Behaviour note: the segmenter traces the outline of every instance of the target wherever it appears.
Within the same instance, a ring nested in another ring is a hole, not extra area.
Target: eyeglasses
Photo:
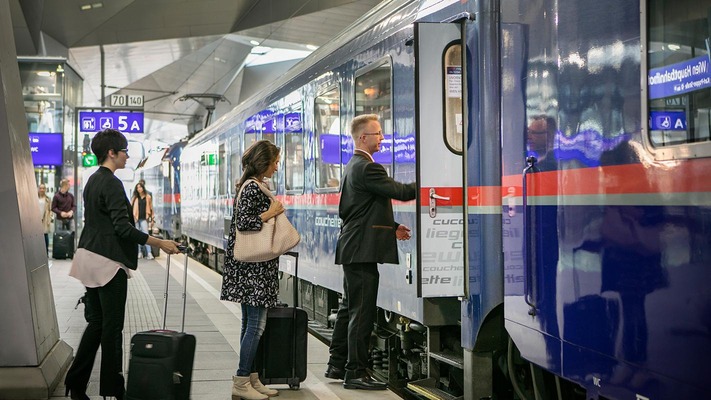
[[[128,149],[126,148],[122,149],[120,149],[116,152],[123,152],[127,154],[128,154]]]
[[[374,135],[383,136],[382,131],[378,131],[380,132],[370,133],[363,133],[362,136],[369,136]]]

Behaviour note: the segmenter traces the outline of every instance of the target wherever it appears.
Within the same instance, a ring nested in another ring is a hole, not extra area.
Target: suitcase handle
[[[183,301],[181,329],[180,332],[184,332],[185,330],[186,299],[187,285],[188,257],[186,250],[187,246],[179,244],[178,249],[183,254],[184,260],[184,280],[182,297]],[[162,330],[166,330],[166,326],[168,303],[168,291],[170,275],[170,267],[171,255],[168,253],[166,264],[166,280],[164,294],[164,302],[163,319]]]
[[[292,335],[292,377],[296,376],[296,344],[297,318],[298,294],[298,270],[299,252],[289,251],[284,254],[286,255],[294,257],[295,261],[294,277],[294,298],[293,315],[292,324],[293,328]]]

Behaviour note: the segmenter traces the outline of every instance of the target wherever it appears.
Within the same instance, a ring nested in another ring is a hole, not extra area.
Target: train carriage
[[[242,151],[259,138],[271,140],[283,150],[281,168],[270,185],[287,209],[287,215],[300,232],[300,302],[314,322],[311,330],[328,338],[329,316],[342,289],[342,272],[333,262],[340,223],[337,215],[340,177],[353,151],[347,123],[364,112],[380,114],[385,140],[376,158],[397,181],[418,183],[418,199],[394,204],[396,220],[413,228],[413,239],[398,243],[399,265],[380,265],[379,311],[371,355],[374,375],[404,393],[428,398],[501,399],[658,399],[703,398],[711,390],[707,358],[711,352],[709,265],[709,185],[702,175],[711,154],[709,111],[709,2],[633,1],[425,1],[386,1],[299,64],[189,141],[181,156],[182,233],[190,239],[206,263],[220,272]],[[293,265],[284,257],[281,297],[291,300]]]

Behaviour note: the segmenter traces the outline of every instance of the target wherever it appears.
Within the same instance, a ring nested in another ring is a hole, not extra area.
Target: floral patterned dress
[[[258,186],[254,181],[249,181],[245,185],[239,200],[234,202],[233,213],[225,261],[221,294],[221,300],[232,301],[256,307],[263,307],[270,308],[276,305],[279,286],[278,277],[278,258],[263,262],[243,262],[235,260],[233,252],[236,233],[235,229],[242,231],[261,231],[262,225],[260,214],[268,210],[270,203],[270,199]]]

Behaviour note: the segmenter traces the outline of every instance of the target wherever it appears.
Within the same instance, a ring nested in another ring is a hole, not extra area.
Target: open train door
[[[465,292],[465,216],[463,182],[465,169],[463,163],[464,134],[467,130],[465,71],[462,50],[462,25],[457,23],[431,23],[421,22],[415,24],[416,123],[417,175],[419,188],[418,209],[418,296],[423,297],[454,297],[463,296]]]

